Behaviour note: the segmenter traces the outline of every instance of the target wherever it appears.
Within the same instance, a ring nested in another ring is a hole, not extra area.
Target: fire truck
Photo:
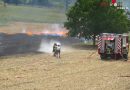
[[[115,60],[119,59],[123,59],[127,61],[128,59],[129,47],[128,38],[128,34],[121,34],[107,33],[101,33],[98,37],[98,54],[99,54],[101,59],[117,59]]]

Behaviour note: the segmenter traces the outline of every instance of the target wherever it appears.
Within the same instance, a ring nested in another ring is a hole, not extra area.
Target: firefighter
[[[107,58],[111,59],[109,58],[111,58],[111,54],[112,48],[109,46],[107,46],[106,50]]]
[[[114,47],[114,41],[111,41],[111,47],[114,52],[115,45]]]
[[[56,52],[57,58],[60,58],[61,49],[61,45],[62,44],[58,43],[56,48]]]
[[[54,43],[53,48],[53,56],[56,56],[56,53],[57,45],[58,44]]]
[[[128,58],[128,51],[126,47],[124,45],[123,47],[123,51],[122,49],[123,57],[126,61]]]

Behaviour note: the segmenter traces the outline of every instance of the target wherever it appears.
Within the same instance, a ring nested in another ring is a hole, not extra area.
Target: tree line
[[[49,5],[49,1],[47,0],[1,0],[5,3],[3,4],[13,4],[18,5],[18,4],[31,5]]]
[[[55,1],[51,0],[53,1],[49,0],[0,0],[1,1],[5,2],[4,3],[4,7],[5,6],[8,4],[21,5],[19,4],[26,5],[30,5],[34,6],[32,5],[45,6],[53,6],[52,1],[55,2],[62,2],[63,5],[67,8],[69,4],[73,3],[77,0],[58,0],[60,1],[56,0]]]

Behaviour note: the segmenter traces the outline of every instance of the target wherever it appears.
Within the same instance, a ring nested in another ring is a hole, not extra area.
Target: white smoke
[[[41,42],[40,46],[38,50],[39,52],[52,53],[54,43],[60,43],[60,41],[56,40],[52,40],[54,39],[50,40],[44,38]],[[49,28],[44,28],[42,32],[44,34],[59,34],[57,33],[61,31],[65,31],[65,30],[60,24],[52,24],[52,26],[51,24]],[[49,37],[49,36],[48,35],[48,37]],[[59,38],[60,38],[60,37],[59,36]]]
[[[58,32],[62,30],[61,28],[63,28],[59,25],[61,24],[53,24],[51,28],[55,31]]]
[[[50,31],[46,29],[41,32],[44,34],[49,34],[50,32]]]
[[[26,33],[26,29],[24,27],[22,30],[22,33]]]
[[[38,50],[39,52],[52,53],[54,43],[61,43],[59,41],[55,41],[55,40],[48,41],[44,39],[41,41],[41,42],[40,46]]]

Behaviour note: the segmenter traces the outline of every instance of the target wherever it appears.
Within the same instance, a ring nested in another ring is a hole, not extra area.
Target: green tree
[[[9,0],[2,0],[4,5],[5,8],[6,6],[6,5],[8,1]]]
[[[130,15],[130,11],[129,10],[128,15]]]
[[[111,0],[77,0],[77,1],[73,7],[68,11],[66,15],[67,15],[67,22],[65,22],[65,28],[66,26],[69,30],[69,35],[71,36],[75,36],[80,33],[83,37],[92,36],[93,36],[93,45],[95,45],[95,39],[96,35],[97,35],[104,32],[105,33],[123,33],[128,31],[128,21],[127,16],[123,13],[125,12],[124,10],[120,10],[113,6],[110,6],[110,4]]]
[[[128,27],[130,32],[130,19],[128,22]]]
[[[49,1],[47,0],[32,0],[32,4],[35,5],[48,5],[49,3]]]

